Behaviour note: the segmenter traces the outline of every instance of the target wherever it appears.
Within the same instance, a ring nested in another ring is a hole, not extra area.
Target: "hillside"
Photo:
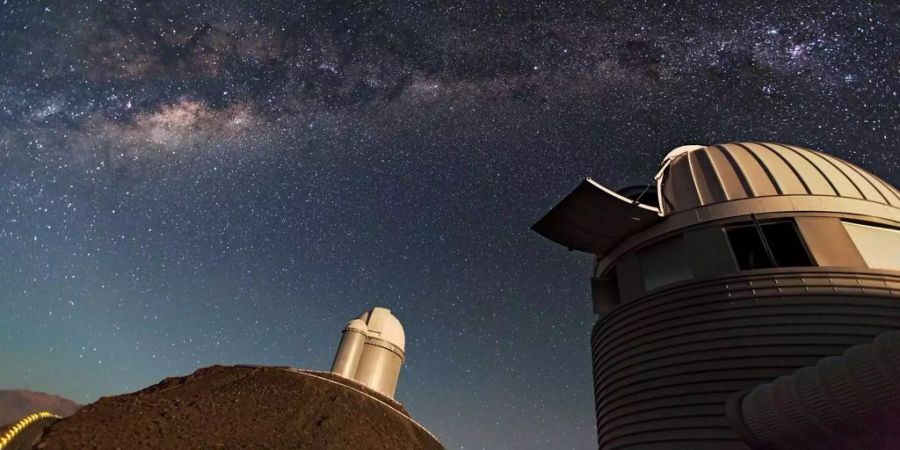
[[[10,424],[33,412],[48,411],[64,417],[69,416],[76,412],[82,406],[72,401],[56,395],[26,390],[16,389],[18,390],[0,390],[0,427],[5,428],[5,425]]]
[[[213,366],[184,377],[168,378],[160,383],[135,393],[103,398],[53,425],[36,448],[49,450],[71,448],[284,448],[310,449],[439,449],[443,448],[434,437],[410,418],[400,405],[359,384],[327,373],[307,371],[283,367],[239,366]]]

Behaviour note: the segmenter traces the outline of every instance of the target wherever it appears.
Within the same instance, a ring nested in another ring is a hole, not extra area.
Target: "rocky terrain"
[[[95,448],[230,448],[357,449],[439,449],[443,448],[433,436],[411,419],[399,404],[354,382],[330,374],[282,367],[240,366],[211,366],[184,377],[168,378],[158,384],[134,393],[102,398],[52,426],[35,448],[42,449]]]

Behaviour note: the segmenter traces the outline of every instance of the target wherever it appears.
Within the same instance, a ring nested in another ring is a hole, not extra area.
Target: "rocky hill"
[[[374,449],[442,449],[441,444],[419,424],[412,420],[400,404],[355,382],[327,373],[280,367],[240,366],[213,366],[184,377],[169,378],[156,385],[134,393],[103,398],[53,425],[36,447],[40,449],[95,448],[211,448]]]

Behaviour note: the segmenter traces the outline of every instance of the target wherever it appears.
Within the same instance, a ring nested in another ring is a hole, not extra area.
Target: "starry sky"
[[[276,364],[327,370],[345,322],[374,304],[390,308],[406,326],[407,356],[397,398],[450,449],[595,448],[589,343],[591,256],[567,251],[530,231],[528,227],[588,175],[614,188],[649,182],[663,154],[678,145],[750,139],[779,141],[817,148],[854,162],[897,185],[900,180],[900,7],[893,1],[701,2],[623,1],[619,2],[323,1],[0,1],[0,387],[50,391],[84,403],[218,363]]]

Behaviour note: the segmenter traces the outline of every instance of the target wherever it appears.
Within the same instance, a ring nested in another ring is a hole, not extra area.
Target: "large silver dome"
[[[737,142],[707,146],[687,146],[676,149],[667,156],[659,176],[660,207],[664,215],[717,203],[748,198],[775,196],[819,196],[861,199],[889,206],[900,207],[900,193],[888,183],[852,164],[821,152],[791,145],[763,142]]]

